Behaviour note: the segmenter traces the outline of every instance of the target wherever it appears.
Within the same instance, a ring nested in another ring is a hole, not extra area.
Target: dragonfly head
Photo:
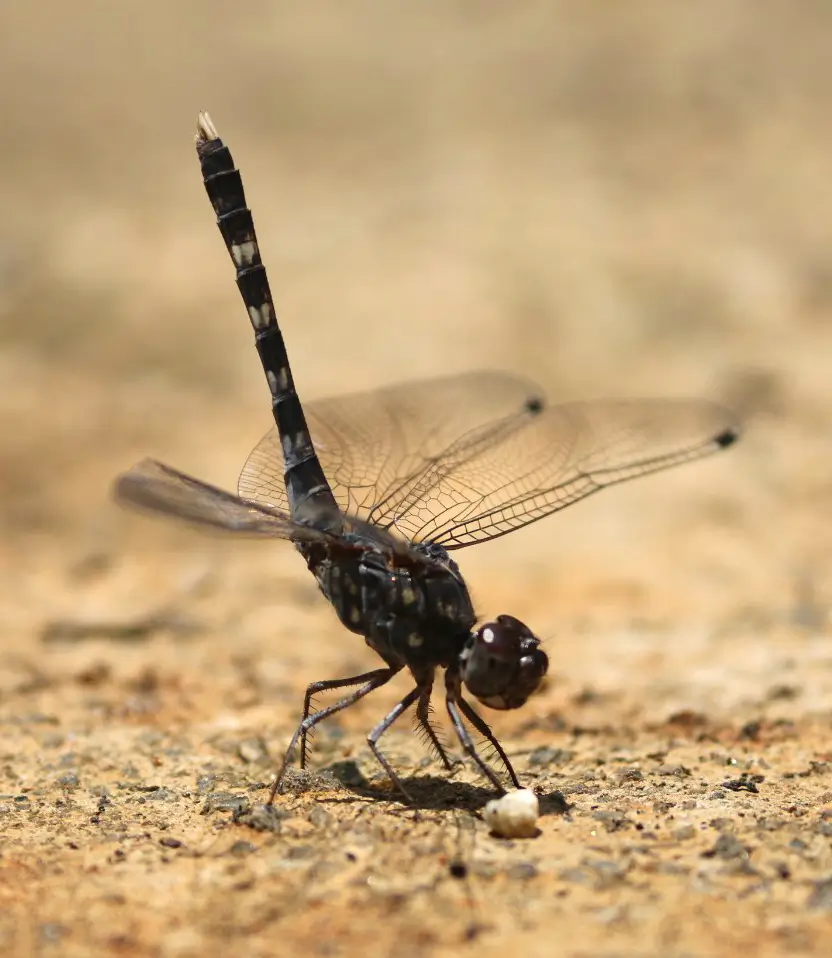
[[[469,692],[484,705],[494,709],[505,710],[519,708],[539,686],[548,669],[548,657],[540,647],[540,641],[523,622],[509,615],[499,615],[496,620],[485,624],[470,635],[460,655],[461,677]]]

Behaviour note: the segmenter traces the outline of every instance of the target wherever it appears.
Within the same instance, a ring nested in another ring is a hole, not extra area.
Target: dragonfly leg
[[[416,715],[418,723],[423,730],[426,737],[443,763],[447,770],[452,770],[454,764],[447,755],[446,746],[441,740],[430,720],[430,700],[433,684],[431,679],[431,685],[423,687],[417,704]]]
[[[398,790],[403,794],[407,801],[412,803],[412,798],[391,766],[376,744],[380,738],[409,707],[423,695],[424,685],[418,684],[399,702],[371,732],[367,738],[368,744],[374,755]]]
[[[504,751],[488,726],[461,696],[458,686],[459,679],[449,672],[446,676],[446,707],[456,733],[465,751],[475,762],[482,773],[501,794],[505,794],[505,788],[496,774],[478,753],[475,745],[464,723],[462,715],[468,718],[472,724],[492,745],[504,762],[515,787],[520,788],[520,784]]]
[[[299,740],[307,735],[309,731],[326,718],[352,705],[374,690],[385,684],[400,671],[402,667],[389,667],[376,670],[358,678],[366,679],[363,685],[333,704],[312,715],[306,714],[296,730],[285,755],[270,792],[266,805],[272,805],[283,780],[287,768],[293,757]]]
[[[521,785],[509,759],[493,732],[487,724],[461,695],[456,698],[461,712],[471,723],[478,732],[483,735],[494,749],[502,762],[515,788],[521,789]]]
[[[327,691],[355,686],[373,680],[381,672],[387,672],[386,668],[380,670],[374,670],[354,676],[341,679],[320,681],[310,684],[306,691],[300,731],[300,768],[305,769],[308,755],[308,748],[307,741],[310,728],[303,728],[310,715],[313,697],[318,694]]]

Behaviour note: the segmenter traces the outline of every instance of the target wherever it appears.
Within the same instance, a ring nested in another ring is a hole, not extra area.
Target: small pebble
[[[539,816],[539,803],[536,794],[526,788],[510,792],[501,798],[488,802],[483,811],[483,818],[495,835],[507,838],[533,837],[538,833],[537,820]]]
[[[183,846],[183,842],[175,838],[171,837],[164,837],[159,840],[159,844],[165,847],[173,849],[181,848]]]

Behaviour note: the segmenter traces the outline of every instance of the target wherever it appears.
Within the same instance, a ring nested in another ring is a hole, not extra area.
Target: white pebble
[[[539,816],[539,802],[535,793],[527,789],[520,789],[508,793],[502,797],[488,802],[483,811],[483,817],[493,833],[501,837],[512,838],[534,837],[537,833],[537,820]]]

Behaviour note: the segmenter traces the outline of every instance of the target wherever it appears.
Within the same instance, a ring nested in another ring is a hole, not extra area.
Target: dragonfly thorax
[[[324,550],[301,548],[321,590],[332,605],[341,621],[350,631],[363,635],[368,643],[386,662],[419,669],[457,664],[463,647],[471,634],[476,618],[468,591],[455,563],[433,560],[413,569],[400,564],[398,557],[374,546],[372,539],[368,537],[363,551],[333,557]]]

